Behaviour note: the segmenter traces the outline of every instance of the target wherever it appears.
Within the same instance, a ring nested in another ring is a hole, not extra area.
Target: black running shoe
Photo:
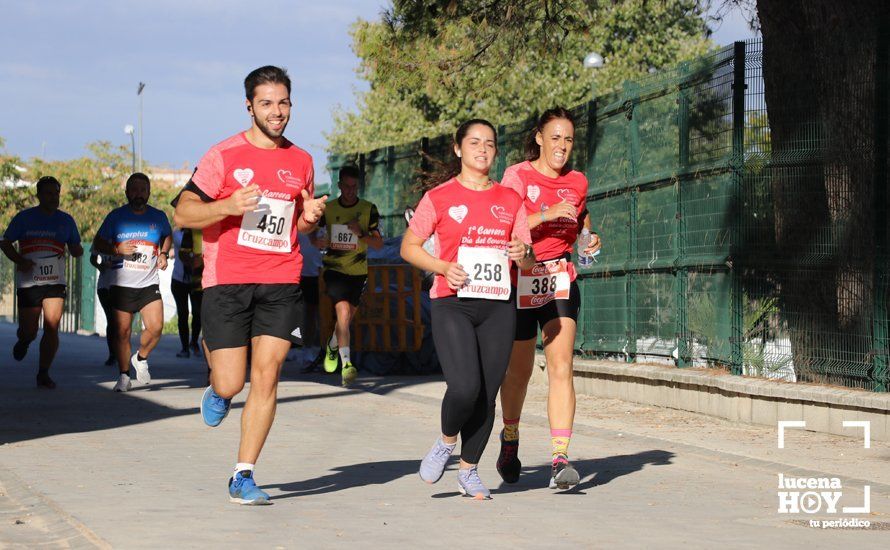
[[[13,358],[17,361],[21,361],[26,355],[29,347],[29,343],[19,340],[14,344],[12,352]]]
[[[509,441],[504,441],[504,433],[502,429],[499,437],[501,445],[496,467],[504,482],[511,484],[517,482],[521,471],[521,463],[518,457],[519,440]]]
[[[580,480],[579,473],[571,465],[566,457],[559,454],[552,464],[552,473],[549,488],[563,490],[568,489],[578,484]]]
[[[37,387],[41,388],[54,389],[56,386],[55,382],[51,379],[47,372],[43,371],[39,371],[36,378]]]

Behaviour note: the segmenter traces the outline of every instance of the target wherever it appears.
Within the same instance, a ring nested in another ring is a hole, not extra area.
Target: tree
[[[125,203],[124,184],[131,172],[130,153],[126,146],[116,145],[106,141],[96,141],[85,146],[90,155],[70,160],[48,161],[36,158],[26,163],[15,157],[0,157],[0,176],[10,162],[26,168],[25,174],[16,172],[16,176],[33,182],[43,176],[54,176],[62,185],[60,208],[72,215],[76,222],[84,242],[91,241],[107,213]],[[23,209],[37,204],[34,187],[11,187],[0,194],[0,224],[5,229],[14,214]],[[168,216],[172,216],[172,208],[169,204],[177,190],[153,185],[151,204],[167,212]]]
[[[876,233],[877,213],[886,211],[888,41],[890,37],[890,10],[883,0],[850,0],[844,3],[827,0],[756,0],[757,14],[763,37],[763,74],[771,141],[770,181],[778,256],[798,268],[781,268],[776,271],[781,303],[788,323],[796,366],[818,373],[843,361],[870,363],[871,350],[882,348],[877,342],[868,347],[851,336],[870,333],[875,291],[876,234],[886,233],[886,226]]]
[[[371,90],[357,97],[357,111],[335,111],[335,128],[328,137],[332,151],[341,153],[363,151],[451,132],[463,119],[484,117],[498,124],[521,120],[554,105],[577,105],[590,97],[591,74],[580,62],[592,49],[605,57],[607,64],[595,74],[599,93],[617,88],[625,80],[646,74],[651,67],[663,67],[704,53],[711,47],[702,4],[696,0],[630,0],[603,2],[584,0],[496,0],[470,1],[448,0],[396,0],[380,22],[358,21],[352,29],[353,49],[361,60],[359,75],[371,84]]]

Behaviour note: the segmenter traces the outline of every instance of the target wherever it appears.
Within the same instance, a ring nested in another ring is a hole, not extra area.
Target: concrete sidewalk
[[[875,442],[866,450],[857,439],[789,431],[785,449],[776,449],[776,429],[736,424],[693,414],[602,399],[580,399],[571,453],[583,483],[570,492],[547,490],[549,444],[542,387],[532,387],[522,426],[524,474],[517,485],[503,487],[493,465],[497,454],[496,430],[479,469],[495,496],[491,502],[477,502],[457,496],[454,466],[437,485],[427,486],[416,477],[419,460],[437,434],[442,383],[440,378],[362,378],[355,389],[340,389],[330,377],[296,375],[296,365],[286,364],[279,395],[278,417],[257,470],[258,483],[274,497],[272,507],[240,507],[227,503],[226,481],[235,460],[243,393],[236,400],[232,415],[217,430],[205,427],[196,412],[204,378],[203,361],[175,359],[175,339],[166,337],[151,358],[152,385],[123,395],[110,392],[117,369],[103,366],[105,346],[100,338],[65,335],[53,375],[59,387],[53,391],[35,389],[36,344],[22,364],[10,360],[15,327],[0,324],[0,539],[0,547],[267,547],[551,547],[557,545],[578,548],[726,547],[731,548],[854,546],[858,548],[885,548],[890,527],[890,447]],[[863,485],[870,484],[870,514],[778,514],[777,474],[798,477],[839,477],[844,487],[839,506],[863,506]],[[809,520],[846,518],[871,521],[872,530],[826,530],[808,527]]]

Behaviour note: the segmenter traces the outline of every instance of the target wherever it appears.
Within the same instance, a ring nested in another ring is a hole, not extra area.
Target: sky
[[[259,2],[237,0],[0,0],[0,12],[5,22],[0,45],[0,136],[6,140],[6,152],[25,158],[67,159],[86,155],[85,145],[98,139],[129,146],[131,138],[123,132],[127,124],[139,125],[138,82],[147,83],[143,95],[143,157],[148,163],[176,168],[193,166],[210,146],[250,126],[244,103],[243,79],[250,70],[268,64],[283,66],[290,72],[294,106],[286,135],[314,156],[318,184],[331,180],[324,168],[326,158],[324,133],[333,129],[332,110],[340,106],[349,109],[354,103],[355,93],[368,88],[356,75],[358,61],[350,47],[349,26],[358,19],[376,19],[388,3],[384,0],[325,0],[321,2],[274,0]],[[712,37],[719,45],[753,36],[740,12],[730,12]]]

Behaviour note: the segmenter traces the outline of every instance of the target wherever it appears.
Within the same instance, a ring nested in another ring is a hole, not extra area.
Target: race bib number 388
[[[565,259],[536,264],[529,270],[520,270],[517,285],[517,308],[522,309],[536,308],[546,304],[555,299],[568,299],[570,294],[570,279]]]
[[[469,283],[457,291],[458,298],[477,298],[501,300],[508,300],[511,292],[509,269],[509,261],[505,250],[501,249],[474,247],[459,247],[458,252],[458,262],[468,274]]]
[[[266,251],[282,253],[290,253],[292,248],[291,233],[295,202],[262,196],[254,211],[245,213],[243,216],[237,243],[243,246]]]

